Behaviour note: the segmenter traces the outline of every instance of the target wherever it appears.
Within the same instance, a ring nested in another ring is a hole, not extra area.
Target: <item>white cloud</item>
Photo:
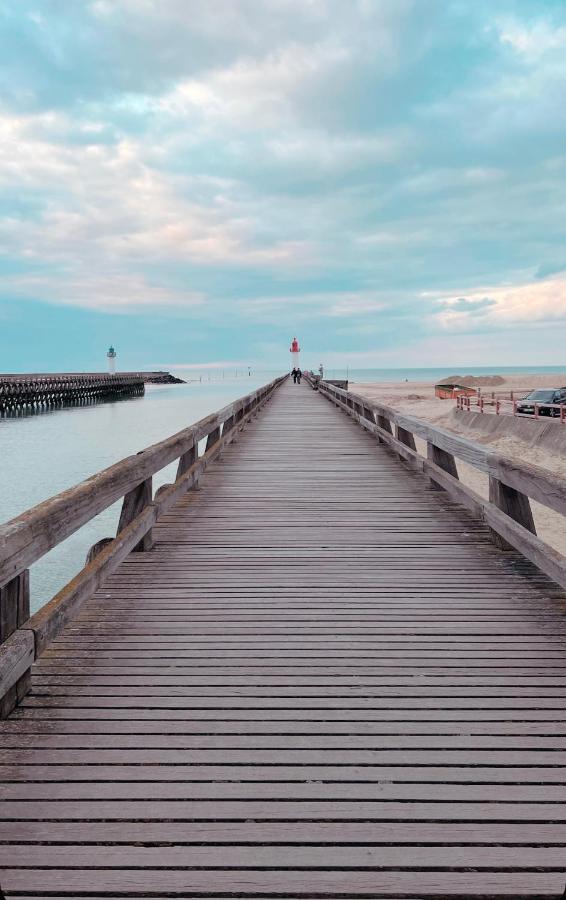
[[[169,289],[159,284],[152,283],[141,275],[127,274],[110,270],[100,275],[86,267],[78,266],[76,270],[68,270],[52,275],[48,273],[37,275],[30,274],[3,278],[3,289],[13,296],[44,300],[53,303],[111,312],[134,312],[139,309],[172,306],[185,309],[202,305],[205,297],[199,292]]]
[[[10,287],[14,290],[37,290],[38,297],[106,309],[131,304],[136,296],[139,304],[186,303],[197,295],[188,284],[186,290],[174,290],[166,284],[154,288],[140,272],[147,266],[229,266],[263,268],[307,265],[314,251],[307,241],[276,235],[267,237],[248,206],[243,210],[238,203],[229,202],[222,188],[230,190],[230,181],[196,180],[158,170],[147,163],[144,142],[131,139],[112,144],[68,144],[46,140],[45,127],[70,128],[70,122],[61,114],[22,117],[0,115],[0,183],[5,189],[33,191],[38,208],[32,217],[6,212],[0,220],[0,242],[13,258],[46,267],[50,273],[43,286],[33,278]],[[113,273],[117,289],[112,291],[108,275],[101,290],[97,277],[98,272]]]
[[[285,123],[289,124],[296,119],[297,105],[306,84],[313,79],[321,78],[334,67],[347,61],[351,51],[329,42],[307,47],[293,42],[259,59],[250,57],[240,59],[231,66],[214,71],[204,76],[179,82],[172,90],[157,101],[157,108],[177,118],[199,113],[206,117],[208,126],[215,121],[252,129],[279,127]]]
[[[566,27],[562,26],[555,27],[549,20],[542,19],[531,24],[515,20],[509,21],[499,26],[499,38],[502,43],[509,46],[529,63],[535,63],[548,54],[555,52],[562,53],[566,48]]]
[[[312,319],[320,321],[325,319],[346,318],[376,313],[388,309],[388,303],[375,292],[362,290],[346,292],[315,292],[292,295],[276,295],[239,301],[238,312],[259,322],[306,321]]]
[[[456,297],[448,297],[439,301],[443,309],[434,316],[436,324],[444,330],[453,331],[461,331],[474,330],[479,324],[483,326],[502,327],[510,325],[548,323],[559,320],[566,321],[566,277],[558,277],[523,284],[482,288],[471,293],[463,293]],[[470,303],[470,311],[466,310],[461,297]],[[493,302],[489,305],[481,306],[486,298]]]

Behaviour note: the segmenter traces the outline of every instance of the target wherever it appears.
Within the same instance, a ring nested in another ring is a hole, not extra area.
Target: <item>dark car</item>
[[[535,404],[556,404],[561,405],[566,403],[566,388],[558,388],[556,389],[541,389],[533,391],[522,400],[517,403],[516,412],[523,414],[535,414]],[[560,416],[560,410],[543,405],[538,408],[539,415],[551,416],[556,417]]]

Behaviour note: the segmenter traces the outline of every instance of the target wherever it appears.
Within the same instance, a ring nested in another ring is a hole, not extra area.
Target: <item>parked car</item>
[[[566,403],[566,388],[557,388],[555,389],[539,389],[532,392],[523,399],[517,403],[516,409],[518,413],[525,414],[535,414],[535,404],[556,404],[561,405]],[[556,417],[560,416],[560,410],[542,405],[538,411],[541,416],[547,416]]]

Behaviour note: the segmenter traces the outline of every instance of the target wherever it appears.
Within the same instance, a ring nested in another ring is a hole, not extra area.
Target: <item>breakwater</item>
[[[121,373],[117,374],[95,373],[52,373],[48,374],[30,374],[0,375],[0,415],[38,412],[51,407],[73,405],[106,400],[112,400],[143,395],[145,390],[145,381],[142,373]]]

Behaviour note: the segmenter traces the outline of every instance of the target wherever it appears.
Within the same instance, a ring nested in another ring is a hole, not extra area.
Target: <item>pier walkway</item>
[[[566,882],[566,634],[563,592],[519,553],[498,550],[487,527],[307,385],[284,383],[257,417],[207,470],[199,488],[184,495],[153,527],[154,550],[130,555],[34,663],[31,691],[0,727],[0,884],[6,897],[474,898],[559,898]]]

